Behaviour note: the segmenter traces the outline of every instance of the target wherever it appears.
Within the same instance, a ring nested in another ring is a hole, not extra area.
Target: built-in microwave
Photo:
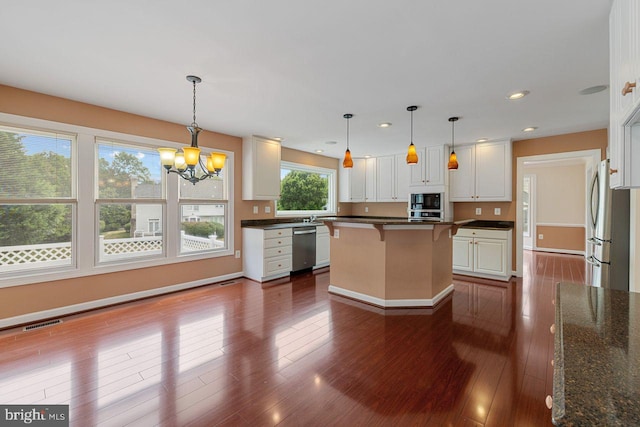
[[[443,203],[444,198],[442,193],[415,193],[410,195],[408,210],[409,215],[409,219],[421,219],[444,220]]]

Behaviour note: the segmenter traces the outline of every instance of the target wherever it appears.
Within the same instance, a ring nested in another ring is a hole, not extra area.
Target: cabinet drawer
[[[265,249],[285,246],[291,246],[292,244],[292,237],[283,237],[279,238],[265,239],[264,243],[264,247]]]
[[[476,237],[499,239],[508,239],[509,234],[510,230],[479,229],[473,228],[459,228],[455,236],[464,237]]]
[[[264,275],[267,276],[280,272],[290,272],[292,265],[292,258],[290,254],[285,256],[279,257],[266,259],[264,263]]]
[[[284,245],[286,246],[281,246],[270,248],[265,249],[264,253],[264,257],[265,259],[275,257],[291,254],[292,252],[292,246],[290,245]]]
[[[292,236],[292,229],[290,228],[281,228],[279,229],[270,229],[264,230],[264,238],[267,239],[281,237]]]

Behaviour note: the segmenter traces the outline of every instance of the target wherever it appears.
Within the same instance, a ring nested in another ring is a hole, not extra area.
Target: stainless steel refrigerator
[[[592,245],[591,255],[587,256],[587,261],[591,266],[591,285],[601,287],[629,291],[629,285],[630,194],[628,190],[613,190],[609,188],[609,160],[603,160],[592,179],[589,204],[590,222],[594,236],[588,239],[588,244]]]

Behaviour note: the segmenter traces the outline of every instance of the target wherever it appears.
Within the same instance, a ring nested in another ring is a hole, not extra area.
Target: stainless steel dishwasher
[[[311,268],[315,265],[316,257],[316,226],[301,226],[293,228],[293,241],[292,248],[293,252],[292,257],[292,271],[295,272],[302,270]]]

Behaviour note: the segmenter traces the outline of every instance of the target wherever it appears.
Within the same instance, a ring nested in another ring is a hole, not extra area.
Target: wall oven
[[[415,193],[410,195],[408,209],[409,219],[420,220],[438,220],[442,221],[444,218],[444,197],[443,193]]]

